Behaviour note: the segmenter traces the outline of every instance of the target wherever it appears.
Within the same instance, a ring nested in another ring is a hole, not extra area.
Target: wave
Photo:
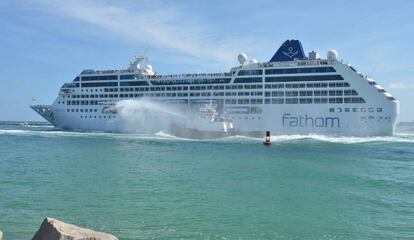
[[[39,128],[52,129],[55,127],[51,125],[45,125],[29,124],[24,124],[26,125],[21,125],[21,126],[29,128]]]
[[[200,140],[181,138],[162,131],[152,134],[128,133],[89,132],[65,131],[52,128],[53,129],[0,129],[0,135],[17,136],[28,136],[51,137],[81,137],[104,138],[127,139],[169,140],[184,141],[215,142],[259,142],[263,141],[263,138],[251,137],[238,135],[226,137],[220,139]],[[398,133],[393,136],[356,137],[348,137],[334,136],[318,135],[314,134],[310,135],[277,135],[271,136],[271,141],[275,143],[306,141],[313,141],[334,143],[343,144],[350,144],[384,142],[414,143],[414,134],[408,133]]]
[[[397,142],[414,143],[414,134],[399,134],[392,136],[383,136],[361,137],[350,137],[346,136],[346,137],[337,136],[315,135],[291,135],[271,136],[271,140],[275,142],[295,141],[302,140],[313,140],[318,141],[335,143],[350,144],[364,143],[383,142]]]
[[[131,133],[121,133],[99,132],[75,131],[65,131],[56,129],[46,130],[36,130],[28,129],[24,130],[20,129],[0,129],[0,136],[4,136],[39,137],[63,137],[96,138],[102,138],[125,139],[137,139],[160,140],[191,140],[189,139],[181,138],[162,132],[163,131],[153,134]]]
[[[275,143],[293,142],[306,141],[313,141],[333,143],[348,144],[368,143],[383,142],[393,142],[410,143],[414,143],[414,134],[400,133],[393,136],[384,136],[362,137],[340,136],[332,136],[312,134],[310,135],[277,135],[271,136],[271,141]],[[261,142],[265,139],[263,138],[252,137],[236,135],[235,136],[231,136],[220,139],[216,139],[216,141],[222,141],[226,142],[237,141],[257,141]]]

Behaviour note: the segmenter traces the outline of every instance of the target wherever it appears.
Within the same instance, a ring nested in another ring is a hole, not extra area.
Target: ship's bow
[[[31,105],[31,108],[35,111],[46,120],[53,125],[54,123],[54,116],[53,107],[50,105]]]

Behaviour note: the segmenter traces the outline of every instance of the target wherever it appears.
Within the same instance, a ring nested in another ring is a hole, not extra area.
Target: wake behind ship
[[[133,130],[126,125],[127,120],[116,107],[121,100],[140,100],[144,99],[163,104],[189,110],[198,108],[208,103],[214,102],[220,112],[231,119],[235,133],[245,135],[255,135],[270,131],[275,134],[316,134],[350,136],[393,135],[399,108],[399,102],[372,79],[363,75],[350,65],[338,60],[338,53],[334,50],[328,51],[326,59],[322,59],[317,52],[312,51],[306,56],[299,40],[286,40],[268,62],[259,62],[253,58],[248,62],[246,54],[240,54],[238,58],[240,65],[232,68],[227,73],[205,73],[162,75],[154,73],[151,64],[142,69],[139,64],[144,60],[144,56],[138,55],[128,69],[99,71],[91,70],[84,70],[70,83],[63,84],[56,99],[52,105],[31,105],[33,109],[54,126],[58,128],[74,130],[128,132]],[[143,118],[149,117],[141,113]]]

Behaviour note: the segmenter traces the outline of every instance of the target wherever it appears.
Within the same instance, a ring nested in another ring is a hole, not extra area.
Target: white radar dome
[[[149,65],[146,65],[146,69],[151,70],[153,69],[151,65],[147,64]]]
[[[251,59],[250,62],[250,64],[254,64],[258,63],[258,60],[254,59]]]
[[[244,53],[240,53],[238,56],[238,60],[241,65],[243,65],[247,60],[247,55]]]
[[[332,49],[333,50],[329,50],[327,53],[327,59],[333,61],[338,59],[338,53],[337,51]]]

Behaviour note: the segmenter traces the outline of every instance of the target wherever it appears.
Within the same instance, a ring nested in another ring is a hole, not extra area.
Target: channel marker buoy
[[[270,131],[266,131],[265,140],[263,143],[264,145],[269,146],[272,144],[270,138]]]

